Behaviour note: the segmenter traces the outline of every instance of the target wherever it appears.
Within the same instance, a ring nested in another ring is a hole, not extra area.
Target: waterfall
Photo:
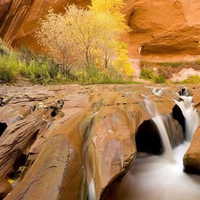
[[[159,131],[161,138],[164,149],[164,155],[169,161],[174,162],[173,154],[171,146],[167,132],[167,131],[164,124],[161,116],[157,114],[155,107],[154,102],[150,101],[146,99],[144,99],[145,104],[146,108],[151,116],[153,117],[152,119],[156,125]]]
[[[161,137],[162,143],[164,147],[164,152],[163,156],[165,156],[167,160],[168,159],[171,162],[175,162],[173,155],[172,147],[171,146],[167,132],[163,122],[161,116],[157,115],[156,117],[152,118],[152,119],[155,123],[159,131]]]
[[[99,113],[97,112],[95,112],[91,117],[86,123],[87,123],[87,129],[85,133],[85,137],[82,151],[83,155],[83,162],[86,174],[86,178],[88,186],[88,200],[96,200],[96,195],[95,184],[94,180],[92,167],[90,163],[90,159],[91,159],[89,155],[88,150],[89,144],[92,136],[93,126],[94,117]]]
[[[179,94],[181,101],[175,100],[174,101],[180,108],[185,118],[185,129],[179,128],[177,130],[177,135],[174,135],[175,130],[172,125],[174,123],[171,115],[165,116],[160,116],[156,113],[155,104],[147,99],[143,100],[147,109],[158,128],[162,139],[165,152],[160,156],[147,154],[140,156],[138,155],[128,173],[124,176],[122,180],[114,185],[107,194],[103,200],[108,200],[112,199],[119,200],[168,200],[170,199],[175,200],[186,200],[190,199],[195,200],[200,200],[200,176],[190,174],[190,175],[183,172],[183,163],[182,159],[190,144],[188,140],[191,140],[193,134],[199,124],[199,116],[192,106],[192,97],[188,96],[188,92],[184,90],[184,94]],[[183,142],[183,129],[185,132],[187,141]],[[171,143],[174,148],[172,150],[170,143]],[[172,141],[177,139],[178,136],[178,141]],[[148,132],[148,128],[144,130]],[[181,141],[181,145],[177,146]]]
[[[184,117],[185,117],[185,130],[186,140],[189,141],[192,139],[193,134],[198,126],[199,124],[199,116],[195,109],[193,107],[193,100],[192,96],[187,96],[179,95],[179,101],[174,99],[174,102],[178,105],[182,112]]]
[[[96,194],[94,180],[92,177],[92,179],[88,186],[88,200],[96,200]]]

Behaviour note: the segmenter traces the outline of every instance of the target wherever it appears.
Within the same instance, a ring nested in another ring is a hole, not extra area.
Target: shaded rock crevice
[[[0,122],[0,138],[6,129],[8,127],[6,123],[2,122]]]

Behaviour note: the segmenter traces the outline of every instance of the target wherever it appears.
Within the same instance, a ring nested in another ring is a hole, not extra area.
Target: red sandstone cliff
[[[200,55],[200,48],[198,47],[200,39],[200,1],[194,0],[167,0],[169,1],[161,0],[125,0],[126,4],[123,10],[125,14],[127,23],[132,29],[132,30],[125,39],[129,45],[130,58],[137,58],[140,50],[143,58],[155,56],[173,57],[177,56],[181,57],[189,55],[190,56],[196,56]],[[54,8],[57,12],[62,12],[64,6],[68,4],[74,3],[79,6],[85,6],[89,4],[91,0],[47,0],[43,1],[37,0],[0,0],[0,37],[8,44],[13,46],[28,45],[34,48],[38,48],[37,44],[32,35],[37,25],[38,19],[44,16],[47,11],[50,7]]]

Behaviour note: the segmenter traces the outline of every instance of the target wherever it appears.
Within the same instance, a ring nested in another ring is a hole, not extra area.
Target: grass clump
[[[5,55],[1,56],[0,63],[0,83],[12,83],[16,82],[16,78],[18,73],[17,62],[17,61],[16,57],[12,54],[8,55],[10,56]]]
[[[200,82],[200,76],[198,75],[194,75],[187,78],[187,79],[181,82],[183,84],[199,84]]]
[[[158,84],[165,83],[166,83],[166,80],[164,76],[160,75],[159,75],[155,77],[155,83],[160,83]]]
[[[96,67],[75,67],[69,73],[65,73],[62,66],[57,63],[53,58],[38,54],[35,53],[31,50],[27,48],[21,48],[18,52],[9,50],[11,51],[7,54],[2,56],[0,54],[0,83],[7,83],[12,84],[16,82],[19,77],[27,78],[31,83],[36,84],[40,84],[44,85],[49,84],[64,84],[68,83],[89,84],[98,84],[105,83],[109,84],[118,83],[131,83],[131,77],[125,77],[118,71],[114,68],[110,67],[104,69]]]
[[[158,64],[165,67],[169,67],[169,66],[173,68],[176,68],[180,66],[182,64],[179,62],[163,62],[165,63],[160,63]]]
[[[116,71],[116,70],[112,68],[102,69],[95,67],[88,67],[90,68],[74,69],[73,68],[72,72],[77,78],[76,82],[78,83],[85,84],[109,84],[126,83],[130,83],[130,78],[128,77],[124,78],[123,75]]]
[[[141,74],[140,77],[142,79],[151,80],[155,78],[155,74],[153,73],[154,72],[147,68],[142,68]]]
[[[198,65],[200,65],[200,60],[197,60],[194,62]]]
[[[56,61],[51,58],[44,55],[40,55],[35,53],[29,49],[27,48],[21,48],[19,52],[19,58],[21,62],[21,66],[19,66],[20,72],[20,74],[24,77],[29,79],[32,83],[37,84],[51,84],[60,83],[58,82],[64,83],[67,79],[62,73]]]
[[[156,74],[151,70],[147,68],[143,68],[141,72],[140,78],[142,79],[149,80],[150,80],[156,83],[165,83],[166,81],[165,77],[161,74]]]

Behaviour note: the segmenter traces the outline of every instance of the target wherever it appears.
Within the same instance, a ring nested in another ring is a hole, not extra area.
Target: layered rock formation
[[[48,86],[44,87],[40,86],[26,87],[0,87],[1,99],[0,136],[0,197],[8,200],[15,199],[87,199],[101,199],[113,183],[121,178],[129,169],[135,157],[136,153],[135,135],[145,133],[154,134],[159,132],[152,131],[151,127],[147,127],[145,122],[155,116],[156,113],[151,111],[152,117],[149,113],[151,106],[145,107],[144,99],[154,101],[157,113],[166,116],[170,113],[173,118],[170,122],[170,133],[169,137],[174,137],[175,132],[180,130],[181,126],[178,122],[180,115],[176,108],[172,111],[174,105],[173,98],[177,98],[176,92],[180,90],[179,86],[175,87],[167,86],[161,88],[158,86],[146,87],[142,85],[93,85],[89,86],[70,85],[66,86]],[[192,86],[191,91],[194,95],[194,102],[198,110],[199,103],[199,86],[196,87]],[[149,140],[144,143],[139,142],[145,152],[152,152],[152,141]],[[199,151],[198,146],[194,146],[193,151]],[[141,127],[145,127],[143,132]],[[173,143],[173,147],[178,144]]]
[[[189,173],[196,173],[200,174],[200,150],[199,146],[200,140],[200,128],[199,126],[195,133],[191,144],[189,148],[185,154],[183,159],[184,163],[185,171]]]
[[[180,60],[185,58],[188,60],[193,57],[198,57],[200,53],[199,45],[200,37],[200,12],[199,14],[200,5],[200,1],[180,0],[173,0],[165,1],[161,0],[157,1],[149,0],[125,0],[125,6],[122,11],[125,15],[127,24],[131,27],[131,31],[124,39],[129,45],[129,53],[131,58],[138,58],[141,54],[143,59],[149,59],[156,56],[159,57],[169,58],[176,57]],[[38,19],[44,16],[47,11],[50,7],[54,8],[56,12],[63,12],[63,6],[73,3],[79,6],[85,6],[90,4],[90,0],[85,1],[83,0],[66,0],[68,1],[61,0],[41,1],[37,0],[33,1],[15,0],[2,0],[0,3],[0,36],[8,45],[16,46],[27,45],[35,49],[38,49],[38,45],[32,35],[37,26]]]

